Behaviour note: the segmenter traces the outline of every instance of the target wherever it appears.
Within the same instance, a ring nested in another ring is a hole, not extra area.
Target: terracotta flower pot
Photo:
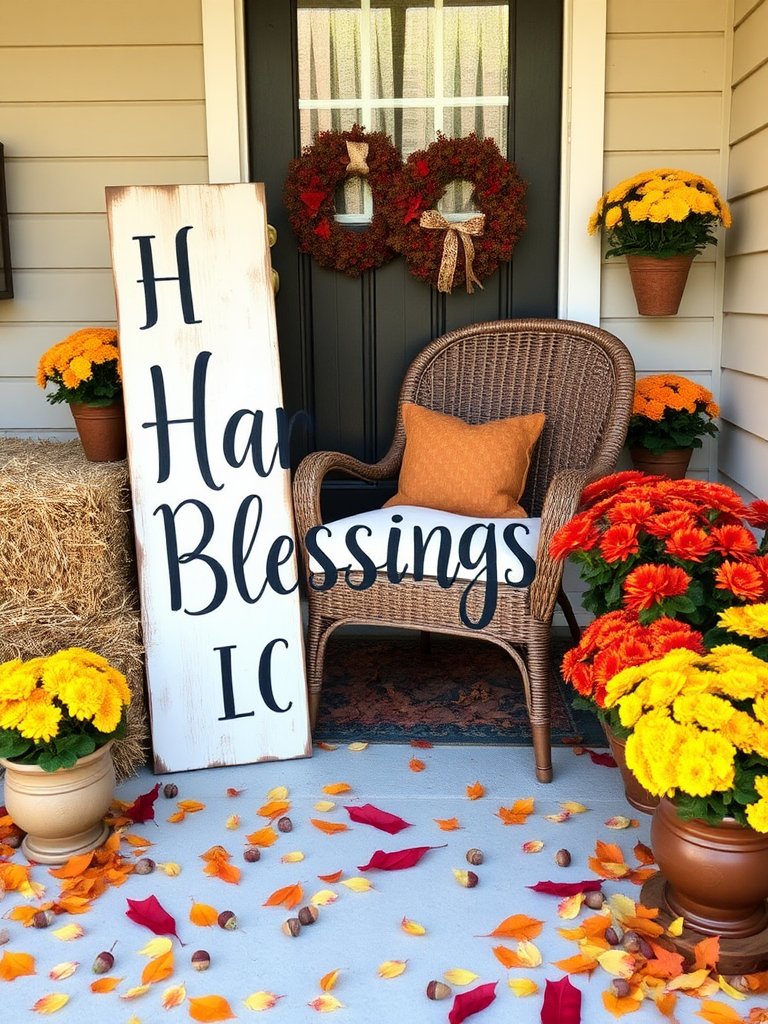
[[[653,795],[643,787],[626,764],[625,751],[625,741],[618,738],[611,730],[605,721],[603,725],[613,757],[620,771],[624,785],[626,800],[636,809],[647,814],[653,814],[660,798]]]
[[[95,406],[71,402],[70,407],[86,457],[90,462],[108,462],[119,461],[127,457],[127,445],[124,408],[122,398],[107,406]]]
[[[647,256],[627,256],[627,264],[639,314],[646,316],[668,316],[677,314],[694,255],[679,255],[665,259]]]
[[[115,787],[115,777],[110,742],[78,760],[72,768],[47,773],[37,766],[20,764],[4,759],[0,761],[5,770],[5,806],[14,823],[28,834],[22,842],[22,850],[30,861],[46,864],[63,864],[72,856],[84,853],[101,845],[107,837],[109,830],[102,820],[112,801]]]
[[[726,938],[743,939],[765,930],[768,922],[768,836],[727,819],[715,827],[697,819],[686,821],[680,818],[673,803],[663,798],[655,810],[651,826],[651,844],[662,874],[666,880],[662,899],[673,917],[683,916],[686,928],[703,935],[718,935]]]
[[[654,453],[642,447],[632,447],[629,452],[635,468],[643,472],[654,475],[665,475],[672,479],[684,479],[686,474],[693,450],[692,448],[678,448],[659,453]]]

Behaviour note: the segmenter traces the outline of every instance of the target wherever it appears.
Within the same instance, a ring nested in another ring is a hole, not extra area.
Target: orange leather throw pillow
[[[525,518],[528,514],[519,504],[529,470],[531,453],[544,425],[546,415],[539,413],[471,425],[459,418],[433,411],[413,403],[403,403],[402,409],[406,439],[397,492],[384,506],[407,505],[433,508],[461,515],[489,518]]]

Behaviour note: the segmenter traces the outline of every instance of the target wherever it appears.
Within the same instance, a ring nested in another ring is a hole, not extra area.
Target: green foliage
[[[75,388],[68,387],[64,384],[58,371],[54,372],[51,378],[57,389],[46,394],[46,398],[51,404],[64,403],[77,403],[103,407],[109,405],[122,394],[122,384],[117,374],[117,360],[93,365],[92,377],[82,382]]]
[[[691,214],[680,222],[670,220],[660,223],[645,221],[635,222],[625,216],[617,226],[606,230],[608,244],[607,257],[617,257],[630,255],[651,256],[664,259],[680,255],[694,255],[700,253],[709,244],[718,244],[712,228],[719,223],[719,217],[708,214]]]
[[[655,454],[679,448],[702,448],[702,435],[717,436],[718,428],[703,411],[692,412],[667,408],[661,420],[652,420],[645,416],[635,414],[631,415],[627,436],[628,447],[642,447]]]

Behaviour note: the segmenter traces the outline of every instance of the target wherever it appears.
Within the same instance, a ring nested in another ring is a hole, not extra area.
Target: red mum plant
[[[758,500],[746,506],[736,492],[722,484],[687,479],[674,480],[629,470],[603,478],[585,488],[578,513],[554,535],[549,548],[553,557],[574,559],[587,586],[583,606],[598,615],[621,609],[636,614],[640,625],[648,625],[663,616],[683,621],[703,630],[713,628],[722,609],[768,598],[768,502]],[[765,531],[759,543],[753,530]]]
[[[647,625],[641,624],[636,613],[628,610],[610,611],[596,619],[583,631],[580,642],[565,654],[562,663],[562,677],[576,690],[577,696],[574,705],[594,712],[607,723],[614,734],[623,737],[627,733],[619,722],[616,710],[605,707],[605,690],[608,680],[627,667],[639,665],[662,656],[672,649],[687,648],[702,655],[705,649],[702,634],[686,623],[664,616]]]

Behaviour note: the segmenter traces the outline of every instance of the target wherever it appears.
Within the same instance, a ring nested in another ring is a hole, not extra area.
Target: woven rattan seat
[[[572,517],[585,484],[613,470],[625,438],[633,397],[635,373],[632,357],[621,340],[594,326],[561,320],[523,319],[479,324],[453,331],[427,345],[408,368],[401,390],[400,403],[411,402],[476,423],[537,412],[546,413],[546,424],[534,451],[522,503],[529,515],[542,518],[534,581],[528,587],[499,586],[494,616],[483,629],[468,628],[459,617],[460,587],[441,588],[435,580],[409,577],[392,584],[381,571],[370,588],[356,591],[342,581],[324,591],[308,586],[309,618],[307,641],[307,665],[311,720],[315,723],[320,699],[326,643],[334,630],[341,625],[362,624],[473,636],[499,645],[513,658],[522,675],[532,730],[536,773],[539,781],[551,781],[549,682],[550,630],[556,602],[565,601],[561,586],[563,564],[548,557],[548,543],[556,529]],[[373,466],[341,453],[316,452],[302,460],[294,479],[294,506],[306,573],[310,564],[304,540],[310,528],[321,523],[320,490],[326,474],[337,470],[368,481],[388,480],[398,476],[405,443],[402,417],[399,412],[392,446],[382,459]]]

